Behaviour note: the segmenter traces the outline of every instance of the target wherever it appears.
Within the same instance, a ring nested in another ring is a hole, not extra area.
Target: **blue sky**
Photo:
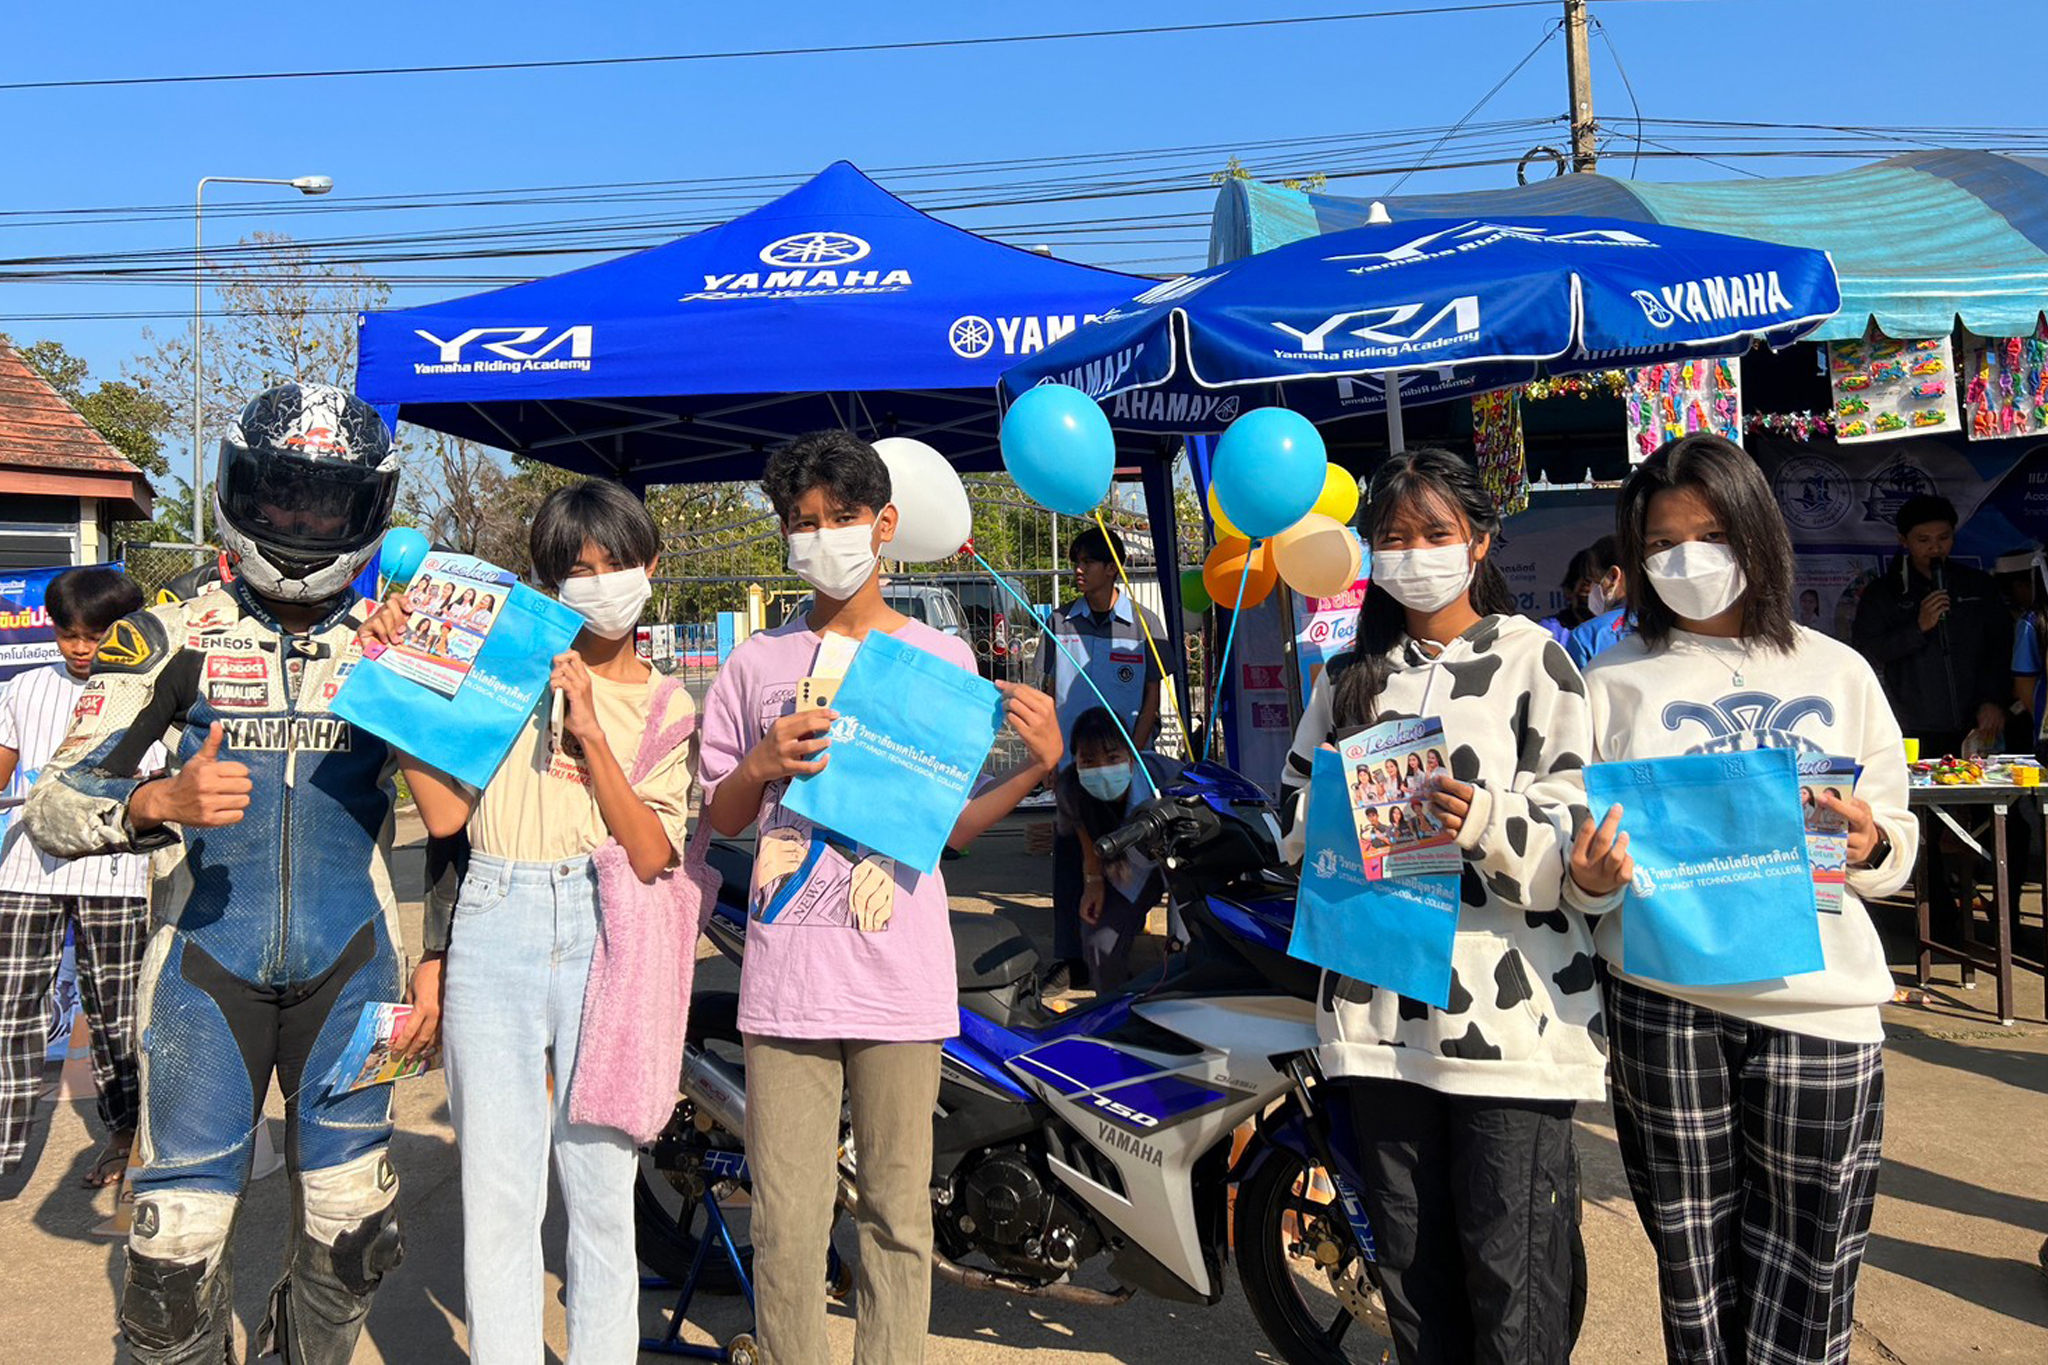
[[[490,209],[443,205],[371,213],[349,206],[363,196],[432,195],[483,188],[808,173],[841,156],[872,168],[1279,140],[1451,123],[1531,49],[1559,7],[1280,29],[904,53],[790,57],[630,68],[92,90],[0,91],[0,114],[11,133],[0,215],[0,258],[190,247],[191,190],[199,175],[332,175],[338,188],[323,201],[255,187],[208,190],[209,242],[229,241],[256,226],[307,237],[461,228],[539,218],[724,216],[775,191],[726,191],[714,199]],[[1030,7],[888,2],[473,4],[458,0],[360,1],[311,9],[240,3],[16,5],[0,60],[0,81],[621,55],[915,39],[1393,8],[1417,0],[1166,0],[1113,4],[1044,0]],[[1648,117],[1882,124],[2026,125],[2039,62],[2038,0],[1979,0],[1967,7],[1893,0],[1610,0],[1595,4]],[[142,347],[141,328],[178,329],[189,284],[15,283],[0,265],[0,327],[23,341],[55,337],[109,376]],[[1202,263],[1197,228],[1062,239],[1061,255],[1155,272]],[[1192,189],[1140,198],[948,212],[966,226],[1208,210],[1213,191]],[[1552,116],[1564,108],[1564,47],[1554,41],[1478,116],[1483,120]],[[1594,41],[1597,102],[1620,156],[1605,168],[1627,174],[1631,107],[1605,45]],[[172,205],[156,222],[62,226],[23,211]],[[551,274],[588,258],[424,266],[447,273]],[[1511,168],[1418,175],[1410,190],[1508,183]],[[1646,162],[1645,179],[1724,178],[1730,172],[1692,160]],[[160,311],[172,318],[35,321],[24,314]],[[1337,193],[1385,193],[1388,174],[1335,181]],[[1745,162],[1770,175],[1830,169],[1847,163]],[[445,282],[398,294],[408,304],[471,291]],[[257,207],[259,217],[213,217],[231,207]]]

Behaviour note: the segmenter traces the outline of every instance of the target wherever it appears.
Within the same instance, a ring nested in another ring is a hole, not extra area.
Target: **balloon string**
[[[1150,631],[1142,605],[1137,603],[1126,569],[1116,548],[1116,542],[1106,525],[1098,507],[1093,514],[1120,580],[1133,598],[1134,612],[1163,680],[1168,676],[1158,644]],[[1181,734],[1184,752],[1192,757],[1194,750],[1177,703],[1174,710],[1176,725]]]
[[[1231,620],[1224,648],[1213,676],[1214,694],[1203,747],[1203,762],[1207,762],[1212,748],[1220,703],[1227,684],[1229,661],[1238,621],[1244,610],[1244,600],[1250,565],[1257,543],[1248,540],[1246,553],[1238,587],[1231,610]]]
[[[1041,618],[1036,608],[975,550],[969,547],[968,552],[1002,589],[1021,605],[1073,668],[1076,674],[1099,699],[1134,756],[1134,769],[1143,779],[1154,797],[1159,796],[1159,790],[1143,760],[1142,754],[1112,706],[1077,658],[1061,642],[1048,623]]]

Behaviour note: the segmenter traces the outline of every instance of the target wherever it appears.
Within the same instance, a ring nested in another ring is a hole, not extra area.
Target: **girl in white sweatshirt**
[[[1617,1131],[1640,1216],[1657,1254],[1667,1355],[1688,1362],[1846,1362],[1855,1286],[1874,1201],[1884,1105],[1879,1010],[1893,986],[1864,898],[1889,894],[1907,881],[1918,846],[1899,731],[1873,671],[1854,650],[1792,622],[1792,549],[1769,486],[1747,453],[1721,437],[1698,433],[1668,443],[1630,477],[1617,507],[1621,558],[1638,632],[1595,659],[1586,672],[1597,759],[1610,762],[1776,746],[1856,759],[1863,769],[1851,796],[1817,798],[1848,827],[1848,883],[1839,914],[1818,912],[1825,969],[1784,979],[1710,988],[1675,985],[1622,973],[1629,812],[1619,806],[1581,824],[1571,852],[1567,900],[1599,917],[1596,937],[1606,972]]]
[[[1318,1010],[1324,1071],[1348,1083],[1395,1348],[1402,1363],[1484,1361],[1563,1362],[1568,1354],[1576,1185],[1571,1123],[1575,1102],[1602,1098],[1606,1076],[1592,941],[1582,916],[1559,908],[1564,854],[1584,796],[1574,783],[1590,741],[1582,679],[1544,629],[1518,615],[1494,560],[1499,516],[1470,464],[1440,450],[1396,454],[1374,475],[1362,527],[1373,549],[1372,582],[1361,608],[1356,652],[1333,662],[1316,684],[1290,754],[1286,786],[1305,785],[1316,749],[1377,722],[1418,717],[1441,718],[1448,752],[1422,786],[1429,817],[1454,834],[1464,857],[1450,997],[1443,1009],[1326,972]]]

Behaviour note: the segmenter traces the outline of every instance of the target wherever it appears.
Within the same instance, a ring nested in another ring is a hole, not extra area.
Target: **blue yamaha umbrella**
[[[1190,432],[1222,429],[1241,407],[1280,402],[1315,418],[1385,410],[1398,448],[1401,404],[1440,401],[1525,382],[1541,368],[1560,373],[1740,354],[1757,339],[1779,348],[1805,335],[1837,311],[1841,296],[1827,253],[1699,231],[1621,220],[1559,217],[1514,221],[1412,220],[1315,237],[1160,284],[1004,373],[1006,399],[1046,381],[1071,384],[1103,402],[1114,423],[1139,429]]]

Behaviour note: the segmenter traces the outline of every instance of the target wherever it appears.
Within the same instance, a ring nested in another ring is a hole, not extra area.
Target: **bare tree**
[[[217,296],[206,312],[202,407],[206,444],[232,422],[249,399],[267,387],[289,381],[327,383],[352,390],[355,376],[359,313],[384,306],[389,296],[388,286],[359,267],[316,262],[310,249],[282,234],[258,232],[206,259],[206,275]],[[188,422],[192,379],[191,335],[186,329],[162,336],[147,328],[142,335],[149,349],[133,363],[129,376],[142,391]]]

